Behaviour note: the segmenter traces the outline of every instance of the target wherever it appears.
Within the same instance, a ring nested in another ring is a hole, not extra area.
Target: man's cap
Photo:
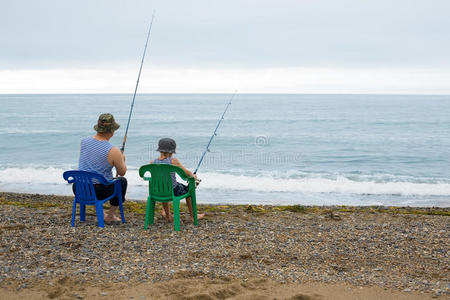
[[[170,138],[163,138],[159,140],[158,144],[158,148],[156,151],[168,153],[177,153],[175,152],[176,148],[176,141]]]
[[[118,123],[116,123],[114,118],[112,114],[108,113],[104,113],[99,116],[98,121],[96,125],[94,125],[94,129],[99,133],[112,132],[116,131],[120,126]]]

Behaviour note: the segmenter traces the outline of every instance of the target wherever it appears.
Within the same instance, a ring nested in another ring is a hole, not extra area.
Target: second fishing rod
[[[206,146],[204,151],[201,156],[197,166],[194,172],[192,173],[197,174],[198,171],[202,163],[207,152],[210,152],[210,148],[209,148],[215,136],[217,136],[217,131],[221,123],[224,119],[224,117],[229,107],[232,103],[233,100],[237,94],[236,90],[231,97],[227,105],[218,122],[215,128],[213,133],[210,138],[208,143]],[[201,181],[202,180],[197,178],[196,181],[196,186],[198,186]]]

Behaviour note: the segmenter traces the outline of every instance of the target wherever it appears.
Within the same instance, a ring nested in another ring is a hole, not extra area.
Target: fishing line
[[[209,148],[211,144],[214,137],[217,136],[217,131],[228,109],[237,93],[237,91],[236,90],[230,99],[221,117],[218,122],[216,127],[212,135],[211,136],[209,141],[202,155],[194,172],[192,173],[196,174],[207,152],[211,152]],[[198,185],[201,181],[202,180],[198,179],[196,181],[196,185]]]
[[[152,18],[150,23],[146,41],[140,66],[140,67],[137,80],[130,110],[126,129],[122,145],[120,149],[122,153],[124,152],[125,148],[125,144],[127,139],[127,135],[131,118],[135,100],[136,95],[138,87],[142,69],[146,53],[146,51],[151,31],[154,18],[155,15],[155,11],[153,11]]]

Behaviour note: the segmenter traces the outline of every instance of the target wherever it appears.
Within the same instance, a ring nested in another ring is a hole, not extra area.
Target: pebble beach
[[[440,208],[332,207],[274,206],[200,206],[199,211],[206,212],[206,217],[195,227],[184,211],[181,232],[174,232],[173,225],[164,221],[160,214],[156,214],[155,223],[149,230],[144,230],[144,202],[127,201],[125,208],[126,224],[106,225],[103,229],[96,227],[96,218],[92,210],[88,210],[86,222],[80,223],[78,215],[75,228],[70,227],[72,197],[32,194],[0,193],[0,299],[20,299],[25,297],[39,299],[107,299],[378,299],[417,299],[446,298],[450,296],[449,221],[450,209]]]

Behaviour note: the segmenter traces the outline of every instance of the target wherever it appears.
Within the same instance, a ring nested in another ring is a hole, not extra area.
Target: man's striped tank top
[[[78,168],[83,171],[94,172],[103,175],[106,179],[111,180],[113,179],[112,170],[113,166],[109,164],[108,159],[108,154],[112,147],[111,143],[108,141],[104,141],[98,140],[91,136],[85,138],[81,141],[80,152],[79,164]]]

